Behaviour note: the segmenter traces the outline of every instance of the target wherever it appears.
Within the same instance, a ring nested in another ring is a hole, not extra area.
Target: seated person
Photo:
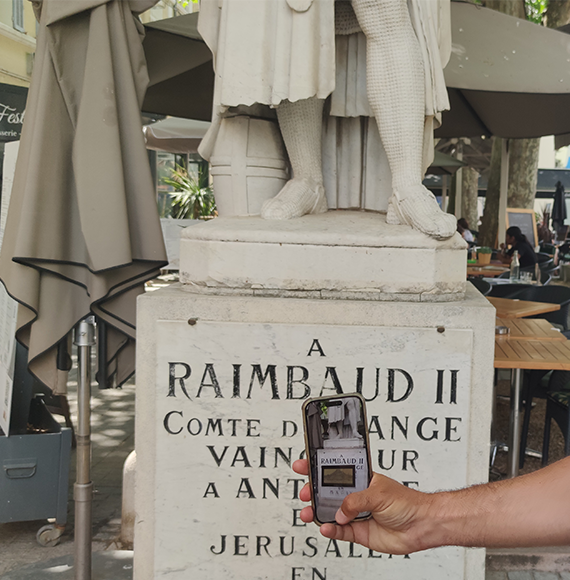
[[[497,256],[503,263],[510,264],[514,251],[518,251],[520,268],[529,268],[534,266],[538,260],[534,249],[528,241],[526,237],[517,226],[512,226],[506,230],[506,244],[500,244],[501,251]],[[506,250],[509,245],[510,249]]]
[[[457,222],[457,230],[462,236],[465,241],[469,243],[474,242],[474,238],[472,233],[470,230],[468,222],[465,218],[460,218]]]

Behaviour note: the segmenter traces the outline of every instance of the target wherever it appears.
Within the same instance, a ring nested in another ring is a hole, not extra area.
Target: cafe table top
[[[561,341],[555,340],[534,340],[502,339],[496,336],[495,343],[495,351],[494,364],[495,368],[510,369],[517,369],[570,370],[570,340]]]
[[[561,309],[559,304],[528,301],[513,299],[493,297],[487,296],[487,300],[496,308],[496,317],[505,319],[523,318],[529,316],[537,315],[555,311]]]
[[[496,335],[496,339],[500,341],[509,340],[516,340],[565,341],[568,339],[562,333],[551,325],[551,323],[544,319],[526,319],[522,318],[516,319],[503,319],[496,317],[496,326],[506,326],[509,330],[509,334]]]
[[[467,266],[467,276],[477,276],[492,277],[496,277],[500,275],[509,270],[509,268],[495,265],[480,266],[475,264]]]

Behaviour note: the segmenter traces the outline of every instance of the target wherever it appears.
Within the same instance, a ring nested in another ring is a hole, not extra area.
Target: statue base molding
[[[195,292],[269,296],[425,302],[456,301],[464,298],[466,283],[466,245],[458,233],[447,241],[437,241],[407,226],[387,225],[385,213],[340,210],[283,221],[264,220],[257,216],[220,218],[184,230],[181,237],[180,280],[185,287]]]

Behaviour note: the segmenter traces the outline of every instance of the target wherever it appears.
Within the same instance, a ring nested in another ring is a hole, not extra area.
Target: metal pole
[[[520,405],[521,379],[522,373],[521,369],[513,369],[511,380],[510,403],[510,427],[508,453],[508,477],[510,478],[518,476],[519,466],[520,440]]]
[[[500,185],[499,215],[498,218],[498,243],[500,244],[505,242],[506,225],[507,205],[509,178],[509,158],[508,139],[502,139],[501,147],[501,162]]]
[[[455,209],[455,215],[457,219],[461,218],[463,213],[463,171],[461,166],[456,173],[456,182]],[[457,146],[455,158],[460,161],[463,161],[463,148],[464,144],[462,139],[459,139]]]
[[[448,176],[443,174],[442,179],[442,192],[441,207],[442,211],[446,212],[447,211],[448,183]]]
[[[92,317],[88,317],[80,322],[75,330],[75,343],[78,348],[78,415],[76,435],[77,443],[76,453],[77,465],[76,482],[74,486],[75,514],[75,558],[74,562],[75,580],[91,580],[92,524],[92,485],[90,472],[91,464],[91,430],[90,426],[91,368],[91,347],[95,345],[94,334],[94,326]]]

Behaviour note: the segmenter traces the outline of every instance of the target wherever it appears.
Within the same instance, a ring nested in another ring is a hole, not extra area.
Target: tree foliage
[[[192,11],[187,8],[192,4],[197,4],[199,0],[159,0],[158,6],[172,7],[176,15],[182,15]]]
[[[527,19],[538,24],[542,24],[546,15],[547,8],[550,0],[526,0],[525,5],[526,15]]]

